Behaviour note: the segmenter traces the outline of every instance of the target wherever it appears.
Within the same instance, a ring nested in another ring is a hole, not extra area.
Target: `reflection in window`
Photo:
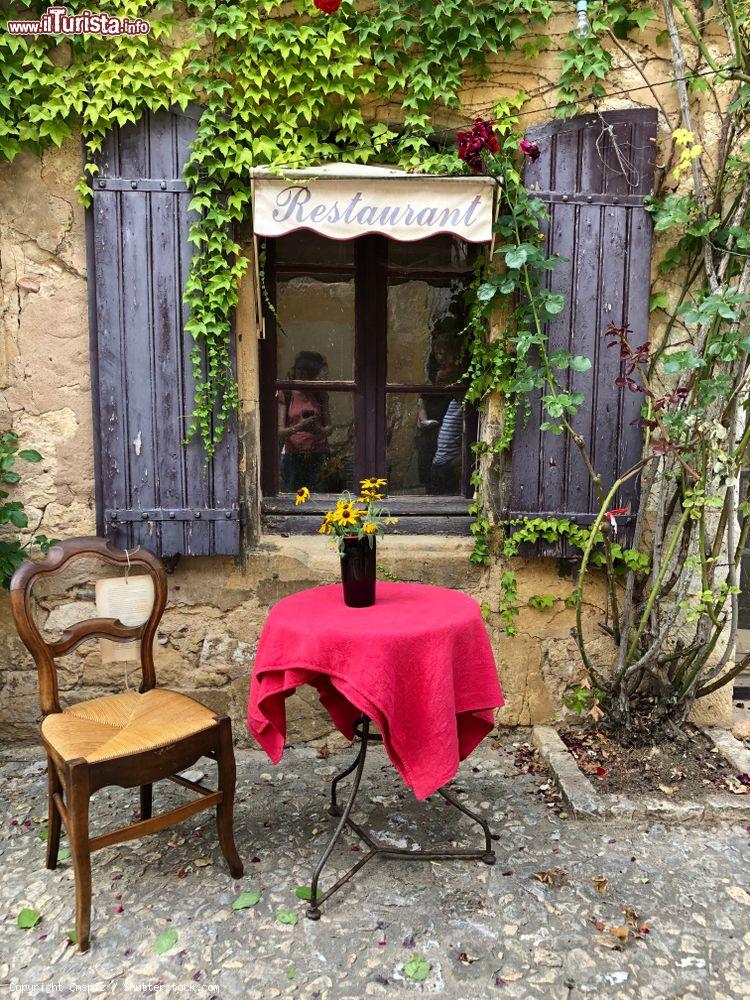
[[[325,358],[325,373],[312,375],[316,379],[349,380],[353,379],[354,353],[354,278],[325,277],[298,275],[279,280],[277,286],[277,316],[282,328],[278,331],[277,372],[279,379],[309,378],[308,372],[293,373],[296,359],[304,354],[316,354]]]
[[[282,492],[294,492],[304,486],[315,492],[337,492],[353,488],[353,464],[352,460],[354,437],[353,403],[351,394],[303,388],[277,389],[280,460],[280,488]],[[314,352],[300,352],[305,358],[305,366],[323,358]],[[298,373],[306,369],[298,363],[295,369]]]
[[[437,237],[411,244],[399,244],[377,235],[329,248],[321,237],[299,233],[269,243],[268,290],[276,309],[267,316],[268,335],[262,346],[263,489],[266,495],[292,494],[303,485],[320,494],[356,488],[358,480],[371,475],[388,477],[390,494],[436,497],[470,496],[470,446],[476,431],[476,415],[463,406],[466,314],[465,297],[474,269],[477,249],[450,237]]]
[[[390,492],[395,494],[456,496],[460,494],[464,451],[464,410],[462,401],[457,394],[425,393],[421,396],[415,393],[389,393],[386,407],[388,480]]]

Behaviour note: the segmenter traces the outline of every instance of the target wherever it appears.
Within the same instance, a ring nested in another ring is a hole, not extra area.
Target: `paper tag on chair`
[[[132,627],[146,623],[154,604],[155,596],[153,579],[147,575],[138,575],[126,578],[118,577],[98,579],[95,585],[95,596],[97,613],[100,617],[117,619],[125,625]],[[140,660],[140,641],[117,643],[107,639],[100,640],[102,663]]]

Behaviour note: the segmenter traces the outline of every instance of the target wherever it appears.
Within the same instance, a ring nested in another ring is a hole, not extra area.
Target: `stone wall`
[[[80,144],[72,139],[38,158],[27,153],[0,167],[0,429],[11,428],[45,456],[42,464],[25,469],[19,496],[26,503],[32,525],[43,516],[43,530],[58,537],[95,533],[84,213],[73,190],[81,168]],[[265,536],[241,562],[228,559],[182,559],[170,579],[170,602],[159,637],[156,661],[160,683],[189,692],[234,717],[236,738],[246,739],[244,721],[249,671],[260,628],[270,606],[289,592],[335,579],[339,569],[335,552],[319,537],[293,539]],[[501,632],[496,612],[487,620],[508,705],[497,716],[502,725],[528,724],[548,720],[560,712],[564,691],[581,676],[572,634],[573,616],[560,600],[547,612],[527,607],[528,596],[546,592],[565,599],[574,588],[570,577],[559,576],[555,560],[513,560],[520,579],[518,635],[511,639]],[[468,539],[391,537],[383,543],[378,560],[396,577],[463,589],[497,612],[501,564],[485,570],[470,565]],[[554,53],[570,23],[572,13],[551,25],[550,48],[533,66],[514,55],[495,58],[491,78],[464,90],[464,114],[486,113],[494,100],[523,88],[539,94],[527,123],[549,118],[554,94],[541,95],[558,73]],[[30,736],[39,721],[34,667],[14,632],[6,594],[0,594],[0,730],[5,737]],[[644,31],[607,82],[609,90],[641,86],[640,92],[602,104],[603,109],[654,103],[654,94],[643,86],[642,68],[668,111],[674,108],[673,90],[658,83],[672,75],[671,62],[656,50],[653,34]],[[246,495],[253,495],[256,464],[252,446],[257,429],[257,351],[249,287],[238,320]],[[64,698],[74,701],[124,688],[126,668],[123,663],[103,664],[95,643],[64,662],[60,678]],[[40,594],[40,619],[52,633],[91,613],[94,597],[90,578],[70,580],[65,595]],[[324,738],[331,730],[313,692],[305,690],[289,701],[291,741]],[[711,707],[713,721],[726,721],[732,703],[726,690]],[[493,401],[488,422],[502,420],[501,403]],[[589,600],[602,604],[604,595],[593,585]],[[649,337],[658,340],[661,327],[658,313]],[[393,109],[379,108],[382,118],[393,117]],[[444,111],[436,124],[451,124]],[[655,261],[662,249],[657,238]]]

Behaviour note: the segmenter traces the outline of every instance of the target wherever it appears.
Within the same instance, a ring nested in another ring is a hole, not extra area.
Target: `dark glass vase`
[[[349,537],[343,537],[343,553],[341,557],[341,570],[345,605],[352,607],[361,608],[372,606],[375,602],[376,572],[376,539]]]

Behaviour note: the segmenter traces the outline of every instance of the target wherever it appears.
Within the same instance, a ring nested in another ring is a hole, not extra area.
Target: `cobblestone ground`
[[[750,870],[747,865],[749,833],[742,824],[680,828],[583,824],[558,817],[539,792],[545,776],[517,773],[511,746],[487,743],[463,766],[455,783],[466,802],[486,810],[498,835],[496,868],[473,862],[421,863],[374,861],[326,907],[319,923],[309,921],[294,890],[306,882],[332,822],[325,809],[330,777],[352,758],[351,752],[335,752],[325,759],[309,748],[288,751],[278,769],[256,752],[238,753],[237,841],[246,866],[245,878],[234,881],[224,868],[209,812],[155,837],[106,850],[95,856],[93,938],[90,952],[82,957],[67,939],[74,915],[74,882],[69,858],[53,873],[43,869],[45,794],[44,762],[36,750],[7,747],[0,758],[1,805],[0,856],[0,982],[7,991],[42,989],[62,995],[122,996],[157,987],[160,994],[265,1000],[272,997],[346,998],[431,992],[449,998],[516,997],[750,997]],[[422,837],[470,843],[472,825],[438,798],[417,804],[377,747],[369,755],[360,814],[385,842],[412,846]],[[96,796],[91,826],[102,828],[136,809],[132,793],[114,790]],[[349,837],[333,856],[333,872],[342,873],[358,856]],[[42,917],[32,930],[16,926],[20,909],[33,907]],[[178,801],[182,790],[158,785],[155,807]],[[262,893],[256,906],[234,910],[231,905],[242,891]],[[561,885],[550,885],[533,874],[555,868],[568,873]],[[172,929],[177,941],[161,956],[154,947],[157,937]],[[195,769],[213,780],[208,763]]]

